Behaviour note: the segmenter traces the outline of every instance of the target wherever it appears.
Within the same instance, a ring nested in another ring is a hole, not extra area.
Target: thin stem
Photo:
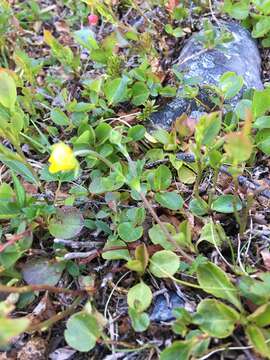
[[[241,231],[242,223],[242,222],[237,209],[237,200],[236,200],[238,196],[238,182],[236,177],[234,176],[233,175],[234,189],[235,187],[234,191],[233,206],[234,215],[237,222]]]
[[[56,205],[56,204],[60,190],[62,182],[60,181],[62,180],[58,180],[58,184],[57,188],[55,192],[54,205]]]
[[[211,205],[213,200],[213,196],[214,196],[217,184],[218,177],[219,171],[219,170],[217,167],[215,170],[214,168],[213,184],[212,189],[210,189],[208,197],[208,203],[209,209],[211,209]]]
[[[240,235],[243,235],[247,226],[248,219],[249,215],[249,212],[253,204],[253,200],[254,200],[253,194],[248,194],[247,197],[246,205],[243,211],[243,215],[241,223],[242,226],[240,228]]]
[[[169,232],[168,230],[160,220],[148,200],[142,192],[140,192],[140,195],[142,200],[152,216],[157,223],[160,227],[163,232],[166,236],[169,241],[174,245],[182,256],[190,263],[191,263],[194,261],[193,257],[192,257],[185,252],[182,248],[180,248],[178,244]]]
[[[200,194],[199,193],[199,189],[200,183],[202,176],[202,166],[201,161],[200,159],[196,161],[196,163],[198,170],[195,183],[194,186],[194,194],[197,200],[201,200]]]
[[[114,164],[110,161],[97,152],[92,150],[83,150],[79,151],[75,151],[74,154],[75,156],[90,155],[91,155],[96,158],[100,160],[106,164],[107,166],[113,170],[117,171]]]
[[[39,291],[48,291],[54,293],[67,293],[71,294],[76,295],[88,292],[93,292],[95,288],[86,287],[88,288],[77,290],[73,290],[65,288],[61,288],[48,285],[28,285],[19,287],[11,286],[0,284],[0,292],[7,293],[17,293],[19,294],[32,292]]]
[[[30,325],[27,331],[32,332],[36,331],[45,330],[52,326],[53,325],[57,322],[63,319],[74,312],[80,303],[82,299],[81,295],[80,297],[76,298],[75,300],[69,308],[53,316],[49,319],[34,325]]]

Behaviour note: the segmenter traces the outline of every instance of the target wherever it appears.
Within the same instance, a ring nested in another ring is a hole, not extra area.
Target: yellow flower
[[[48,161],[50,162],[49,171],[52,173],[56,173],[60,171],[69,171],[77,169],[79,165],[71,148],[67,145],[62,142],[60,142],[52,146],[52,152],[50,157]]]

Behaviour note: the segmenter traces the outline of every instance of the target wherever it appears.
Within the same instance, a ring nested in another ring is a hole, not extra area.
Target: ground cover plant
[[[269,155],[270,151],[270,2],[266,0],[183,1],[81,0],[0,1],[0,297],[0,359],[181,359],[270,359]],[[262,78],[265,90],[244,89],[242,77],[234,73],[225,73],[211,90],[214,107],[196,120],[186,114],[180,116],[170,130],[149,128],[149,117],[177,95],[198,100],[198,79],[185,80],[175,66],[185,40],[201,29],[200,40],[206,49],[222,47],[231,37],[222,26],[222,20],[240,22],[258,42],[262,61]],[[234,107],[226,103],[240,92],[242,97]]]

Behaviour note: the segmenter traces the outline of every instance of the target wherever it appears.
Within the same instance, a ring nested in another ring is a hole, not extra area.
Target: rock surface
[[[261,58],[256,43],[251,37],[249,32],[236,23],[229,23],[221,22],[233,35],[233,40],[227,43],[224,43],[222,49],[218,48],[210,49],[204,52],[202,43],[198,42],[195,35],[190,38],[180,53],[177,69],[184,73],[184,78],[190,78],[194,77],[200,79],[199,87],[199,94],[198,98],[206,105],[212,104],[208,92],[200,86],[201,85],[218,85],[219,78],[226,72],[233,72],[243,77],[244,83],[243,89],[263,89],[261,77]],[[150,118],[150,127],[169,129],[178,116],[184,113],[196,118],[198,117],[198,113],[205,112],[205,108],[193,99],[187,99],[178,97],[161,110],[152,114]],[[233,106],[241,99],[243,90],[238,95],[226,102]]]
[[[173,291],[169,291],[166,295],[162,294],[158,295],[154,300],[154,304],[153,308],[151,312],[150,319],[151,321],[160,322],[166,322],[171,321],[175,319],[175,316],[173,315],[173,311],[175,308],[182,307],[185,305],[185,300],[178,295],[174,292]]]

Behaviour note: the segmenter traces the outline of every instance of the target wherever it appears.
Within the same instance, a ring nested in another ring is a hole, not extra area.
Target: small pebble
[[[174,292],[173,291],[169,291],[166,297],[166,295],[162,294],[158,295],[153,301],[154,305],[151,313],[150,318],[151,321],[160,322],[167,322],[171,321],[175,319],[175,317],[173,314],[173,310],[176,308],[180,307],[184,307],[185,303],[184,299],[182,298]],[[167,297],[168,295],[168,300],[167,302]]]

